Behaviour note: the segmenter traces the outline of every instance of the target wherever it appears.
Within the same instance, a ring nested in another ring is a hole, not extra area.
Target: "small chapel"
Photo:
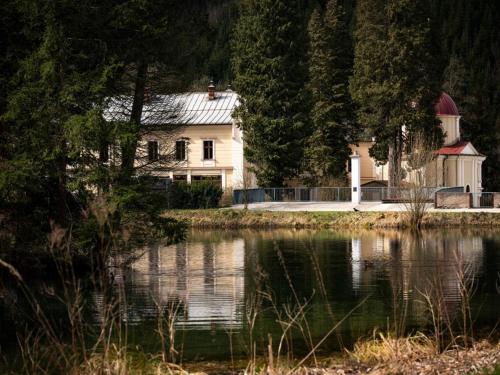
[[[471,142],[463,140],[461,136],[460,119],[461,117],[455,102],[448,94],[443,92],[435,108],[436,115],[441,122],[444,135],[444,142],[442,147],[435,151],[436,157],[426,168],[428,174],[434,177],[426,184],[430,187],[463,187],[464,192],[478,193],[482,192],[482,164],[487,157],[478,152]],[[372,141],[361,142],[356,146],[352,146],[353,152],[360,156],[360,174],[362,186],[385,186],[388,176],[388,170],[387,165],[380,165],[369,156],[369,148],[373,145]]]

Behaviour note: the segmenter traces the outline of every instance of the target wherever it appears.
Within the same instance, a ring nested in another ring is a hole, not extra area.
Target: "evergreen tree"
[[[138,144],[141,134],[141,121],[144,104],[145,92],[152,89],[152,84],[161,89],[162,94],[172,89],[171,81],[164,77],[172,78],[174,72],[181,76],[179,67],[188,67],[192,59],[186,58],[194,53],[196,45],[193,36],[200,36],[198,32],[204,23],[196,22],[198,18],[204,19],[200,16],[199,9],[207,4],[201,0],[192,0],[181,2],[174,0],[128,0],[124,2],[116,1],[110,11],[109,45],[118,60],[122,65],[121,87],[114,94],[128,95],[132,97],[131,109],[127,111],[128,121],[121,125],[128,130],[120,139],[121,153],[121,167],[123,182],[128,181],[134,172],[134,165]],[[169,82],[169,87],[161,86],[164,82]]]
[[[325,183],[331,178],[345,179],[346,166],[350,153],[349,144],[355,143],[357,135],[357,127],[353,121],[354,115],[353,106],[348,87],[350,77],[352,73],[352,44],[345,20],[345,14],[338,0],[329,0],[323,16],[318,8],[312,14],[309,25],[310,53],[309,70],[310,82],[313,104],[311,115],[311,120],[313,127],[313,134],[309,137],[306,152],[306,158],[307,168],[316,183]]]
[[[462,0],[453,1],[441,0],[441,6],[434,16],[442,21],[441,29],[443,43],[442,47],[448,59],[448,64],[444,73],[444,88],[455,100],[462,116],[462,137],[473,142],[476,148],[488,157],[483,164],[483,187],[488,191],[495,191],[500,189],[500,175],[497,170],[500,162],[500,150],[497,146],[500,142],[500,77],[498,71],[500,64],[500,28],[497,23],[500,16],[500,3],[483,0],[473,2]]]
[[[138,95],[137,79],[131,80],[131,75],[137,78],[139,70],[147,73],[149,69],[138,69],[137,61],[148,61],[156,73],[168,71],[165,80],[155,79],[154,84],[164,88],[171,83],[170,79],[181,60],[186,61],[195,28],[171,38],[169,36],[176,33],[189,12],[185,7],[161,9],[169,14],[170,19],[161,18],[159,27],[154,30],[138,27],[147,24],[124,22],[137,16],[145,2],[133,2],[139,7],[125,10],[123,2],[87,0],[77,3],[60,0],[15,3],[16,8],[3,15],[10,26],[16,24],[10,17],[23,21],[15,31],[23,36],[16,41],[28,40],[21,45],[5,37],[9,53],[0,63],[10,72],[1,83],[11,80],[6,96],[3,91],[0,103],[1,115],[0,140],[0,211],[8,213],[1,226],[11,226],[13,235],[22,241],[44,239],[51,220],[63,225],[76,222],[80,213],[92,197],[94,188],[100,191],[114,184],[110,191],[117,197],[124,170],[111,168],[106,161],[106,151],[109,144],[131,145],[136,141],[140,130],[138,124],[129,120],[116,124],[105,122],[102,115],[110,96],[135,94],[138,105],[132,108],[133,119],[140,118],[144,96]],[[147,190],[127,194],[127,199],[136,201],[144,200]],[[184,16],[173,23],[175,8]],[[156,47],[158,54],[148,55]],[[154,12],[149,8],[151,20]],[[142,53],[148,57],[140,60]],[[141,53],[141,44],[146,47]],[[141,82],[143,89],[147,82]],[[185,53],[178,52],[184,47]]]
[[[440,94],[440,63],[438,50],[433,42],[430,18],[430,5],[428,1],[414,2],[407,0],[372,1],[362,0],[358,4],[354,72],[351,89],[354,98],[359,106],[359,119],[376,139],[376,144],[370,149],[370,154],[378,160],[389,164],[389,186],[398,186],[403,176],[401,165],[403,152],[412,144],[411,139],[414,134],[424,134],[429,144],[436,146],[442,141],[442,136],[434,111],[434,105]]]
[[[36,47],[19,65],[19,71],[14,80],[16,86],[9,95],[6,111],[1,119],[9,128],[9,151],[0,175],[0,200],[11,209],[16,208],[21,214],[25,213],[22,207],[29,208],[34,213],[42,214],[46,225],[48,218],[65,224],[69,206],[67,188],[69,140],[67,132],[76,117],[84,115],[93,106],[92,86],[98,77],[94,57],[100,57],[95,45],[87,44],[87,48],[82,48],[81,44],[88,40],[83,29],[78,29],[78,21],[83,22],[84,7],[73,7],[63,2],[49,1],[37,3],[33,8],[23,10],[42,16],[36,20],[36,24],[27,25],[40,33],[34,43]]]
[[[377,136],[377,142],[370,150],[371,156],[382,162],[387,162],[388,144],[385,137],[386,129],[385,125],[388,119],[392,103],[389,100],[391,92],[387,80],[389,76],[389,67],[386,61],[386,55],[385,51],[388,31],[385,15],[385,0],[359,0],[356,9],[356,27],[354,35],[354,55],[353,76],[350,83],[350,88],[352,96],[357,105],[358,122],[364,127],[368,136]]]
[[[303,155],[305,137],[308,135],[308,96],[304,84],[307,80],[307,67],[304,62],[305,52],[305,25],[303,20],[300,0],[244,0],[241,7],[241,17],[236,27],[234,39],[233,62],[236,89],[241,97],[242,103],[237,114],[244,132],[246,158],[252,165],[260,186],[282,186],[286,179],[297,175]]]
[[[230,43],[231,37],[234,31],[235,24],[238,18],[238,7],[235,0],[224,0],[216,2],[209,2],[209,20],[212,18],[211,27],[212,31],[211,38],[209,42],[207,65],[208,76],[216,82],[224,82],[229,83],[232,79],[230,63],[231,48]],[[210,13],[214,16],[210,17]]]

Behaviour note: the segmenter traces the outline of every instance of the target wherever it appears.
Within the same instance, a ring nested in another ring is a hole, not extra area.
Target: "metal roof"
[[[465,141],[459,141],[451,145],[445,146],[434,152],[435,154],[442,155],[465,155],[480,156],[484,156],[475,149],[471,142]]]
[[[197,92],[167,95],[157,95],[153,96],[150,102],[144,104],[141,122],[144,125],[219,125],[232,124],[233,120],[232,114],[239,104],[237,92],[229,91],[217,92],[215,99],[209,101],[207,92]],[[108,121],[127,121],[130,117],[132,105],[132,97],[115,97],[110,99],[108,107],[104,112],[104,118]]]
[[[452,145],[445,146],[434,152],[441,155],[460,155],[469,142],[461,142],[459,141]]]
[[[446,115],[459,116],[458,108],[457,107],[454,101],[447,93],[443,92],[438,102],[435,106],[435,111],[438,116],[441,115]]]

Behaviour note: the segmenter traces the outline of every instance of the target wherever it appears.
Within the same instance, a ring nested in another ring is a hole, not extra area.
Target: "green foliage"
[[[354,109],[348,86],[350,77],[352,73],[352,44],[346,22],[346,16],[338,0],[329,0],[324,14],[317,8],[313,13],[309,22],[310,56],[309,64],[310,88],[312,94],[313,106],[311,112],[311,120],[313,127],[313,132],[308,141],[305,155],[306,171],[312,176],[315,183],[323,183],[330,178],[346,179],[346,166],[350,153],[349,144],[355,143],[358,134],[358,127],[354,120]]]
[[[358,4],[354,67],[354,74],[351,84],[351,93],[359,108],[358,115],[360,123],[367,127],[370,136],[376,137],[376,143],[370,151],[371,155],[381,162],[389,162],[389,186],[397,186],[402,178],[401,161],[403,152],[411,147],[411,139],[415,133],[423,133],[431,145],[439,145],[442,140],[442,135],[434,111],[434,105],[440,94],[440,76],[439,51],[434,41],[430,16],[430,5],[428,1],[416,2],[407,0],[375,1],[360,0]],[[406,132],[402,131],[404,125]]]
[[[483,186],[488,191],[498,191],[500,187],[500,175],[497,170],[500,162],[500,150],[498,146],[500,139],[500,76],[497,71],[500,63],[500,29],[497,22],[500,17],[500,2],[482,0],[474,2],[461,0],[453,1],[441,0],[434,14],[434,18],[442,20],[440,26],[442,47],[447,59],[447,66],[444,72],[444,88],[453,98],[457,104],[461,115],[462,137],[473,142],[474,146],[488,157],[483,164]]]
[[[100,65],[88,65],[96,51],[92,46],[75,46],[86,31],[74,27],[76,21],[84,13],[63,2],[41,2],[33,9],[18,8],[18,12],[42,12],[43,16],[34,23],[30,23],[25,27],[40,31],[38,36],[33,37],[33,49],[26,52],[26,58],[18,62],[18,72],[12,77],[12,89],[9,93],[6,109],[2,114],[1,120],[6,130],[4,134],[8,146],[2,150],[2,162],[3,166],[0,170],[0,208],[9,211],[11,218],[23,217],[22,222],[29,223],[31,219],[36,226],[47,229],[49,219],[65,224],[72,210],[77,209],[79,204],[67,189],[68,175],[68,148],[69,140],[66,130],[80,118],[85,118],[96,97],[93,83],[98,81]],[[35,212],[43,212],[45,216],[44,221],[30,215]],[[60,14],[68,12],[67,16],[59,18]],[[34,14],[23,14],[27,19]]]
[[[198,182],[190,184],[180,183],[175,183],[169,186],[168,193],[168,204],[169,208],[178,209],[206,209],[219,207],[219,205],[223,192],[221,188],[209,182]]]
[[[241,95],[242,103],[236,115],[240,118],[246,141],[245,156],[252,165],[260,186],[282,186],[285,179],[296,176],[300,167],[304,146],[304,140],[309,132],[308,119],[309,103],[308,92],[303,86],[307,79],[307,67],[305,63],[305,23],[301,15],[305,12],[299,0],[266,0],[262,1],[246,0],[241,3],[240,13],[241,17],[236,27],[233,43],[233,65],[236,91]]]
[[[80,226],[82,235],[89,235],[87,245],[84,238],[74,239],[85,246],[96,243],[89,233],[94,229],[85,213],[96,197],[107,196],[116,208],[115,224],[120,225],[128,215],[144,215],[143,220],[153,220],[165,203],[165,198],[152,193],[143,181],[125,180],[119,164],[109,163],[100,154],[110,145],[119,143],[135,146],[140,127],[137,121],[111,123],[104,121],[102,114],[109,97],[138,91],[132,77],[137,75],[138,58],[147,56],[146,66],[152,67],[155,72],[164,72],[169,66],[171,75],[188,58],[180,51],[189,52],[188,46],[197,29],[192,27],[190,33],[179,33],[179,29],[189,17],[196,1],[181,5],[177,2],[160,1],[96,2],[92,0],[76,3],[63,0],[49,1],[34,2],[16,1],[2,8],[3,27],[11,27],[16,39],[2,35],[8,53],[0,61],[7,74],[1,78],[2,86],[8,81],[8,90],[2,90],[0,121],[0,231],[9,234],[9,242],[13,248],[43,248],[47,243],[46,234],[51,231],[51,221],[73,229],[77,238]],[[135,108],[135,120],[141,116],[142,95]],[[168,83],[167,79],[157,83],[165,88]]]
[[[230,83],[232,79],[232,74],[230,66],[230,57],[231,53],[230,44],[231,37],[234,31],[235,25],[238,19],[238,8],[236,0],[224,0],[226,1],[208,2],[209,12],[209,17],[210,31],[207,49],[207,75],[216,82],[220,84],[221,82]]]
[[[156,179],[153,177],[144,176],[132,179],[131,183],[124,185],[117,185],[109,195],[109,200],[111,204],[116,205],[117,209],[125,214],[128,213],[144,213],[152,217],[158,216],[164,210],[168,208],[168,202],[165,192],[158,191],[153,189]]]

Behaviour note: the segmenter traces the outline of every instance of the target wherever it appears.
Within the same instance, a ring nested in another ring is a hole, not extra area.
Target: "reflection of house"
[[[218,323],[228,326],[241,325],[241,308],[244,298],[244,243],[243,239],[215,243],[191,242],[165,247],[153,246],[149,248],[141,259],[132,264],[132,271],[128,277],[135,289],[141,288],[150,293],[152,298],[161,306],[168,308],[172,300],[181,303],[183,312],[178,318],[178,323],[197,326],[205,328],[208,324]]]
[[[481,166],[486,157],[478,152],[470,142],[463,141],[461,137],[460,116],[456,104],[448,94],[443,93],[435,108],[436,114],[441,122],[445,136],[443,148],[436,150],[437,159],[426,167],[426,186],[462,186],[470,192],[480,192],[482,188],[482,177]],[[383,181],[388,179],[388,170],[387,165],[377,165],[376,161],[369,156],[369,150],[373,142],[365,141],[356,146],[351,146],[352,150],[360,155],[361,183],[365,184],[374,181]]]

